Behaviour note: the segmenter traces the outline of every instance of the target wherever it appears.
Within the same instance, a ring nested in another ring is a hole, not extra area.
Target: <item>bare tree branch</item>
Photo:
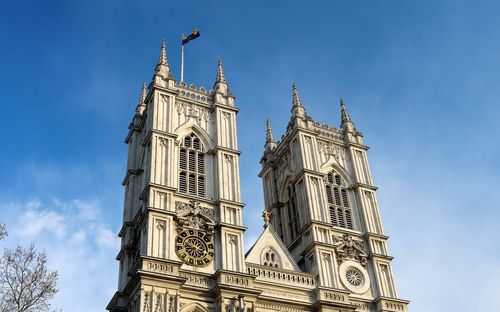
[[[0,224],[0,241],[2,240],[8,235],[6,229],[5,224]]]
[[[58,275],[56,271],[50,271],[47,266],[47,258],[45,252],[38,252],[33,244],[26,248],[18,246],[15,250],[5,249],[0,259],[0,312],[14,312],[12,311],[22,312],[49,311],[50,307],[49,302],[58,291],[57,286]],[[7,234],[4,226],[0,226],[0,238],[4,238]]]

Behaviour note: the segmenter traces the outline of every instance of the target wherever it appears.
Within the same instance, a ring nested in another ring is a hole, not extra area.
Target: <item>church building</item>
[[[340,103],[340,128],[321,124],[308,115],[294,84],[292,90],[291,116],[284,135],[279,141],[275,139],[268,119],[260,174],[264,190],[263,232],[247,253],[244,249],[243,205],[240,191],[239,154],[236,117],[239,112],[219,60],[212,90],[175,80],[168,63],[164,41],[151,83],[144,84],[125,142],[128,146],[128,162],[123,184],[125,188],[123,222],[120,232],[121,248],[116,258],[119,262],[118,288],[107,307],[110,312],[261,312],[269,311],[314,312],[405,312],[409,302],[398,297],[389,253],[376,198],[377,187],[373,184],[362,134],[356,129],[341,98]]]

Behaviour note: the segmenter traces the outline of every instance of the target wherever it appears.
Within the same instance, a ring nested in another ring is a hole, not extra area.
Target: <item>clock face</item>
[[[176,239],[176,252],[180,259],[185,263],[194,266],[205,266],[209,264],[213,261],[214,253],[214,245],[211,237],[204,232],[192,229],[188,229],[179,233]]]

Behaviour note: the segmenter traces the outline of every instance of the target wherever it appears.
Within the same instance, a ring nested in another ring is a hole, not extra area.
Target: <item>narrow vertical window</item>
[[[330,218],[332,225],[350,229],[353,229],[352,213],[349,202],[349,191],[346,182],[339,173],[333,170],[326,175],[325,180],[327,201],[329,206]]]
[[[299,221],[297,209],[296,204],[296,199],[295,188],[293,184],[289,184],[287,188],[288,202],[287,200],[288,220],[288,227],[290,234],[290,238],[292,242],[293,242],[298,235],[299,229]]]
[[[203,146],[198,137],[193,132],[192,134],[185,136],[181,142],[179,157],[179,192],[195,196],[206,197],[205,159],[205,155],[203,152]]]

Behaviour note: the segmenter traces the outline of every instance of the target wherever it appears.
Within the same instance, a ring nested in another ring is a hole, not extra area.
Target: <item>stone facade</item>
[[[138,104],[125,141],[129,146],[127,169],[123,183],[125,190],[123,225],[119,233],[122,244],[117,259],[120,263],[118,289],[106,308],[110,311],[145,312],[199,312],[214,311],[237,312],[283,311],[407,311],[408,301],[398,299],[387,246],[387,237],[383,231],[367,158],[367,149],[341,101],[341,129],[318,124],[307,115],[298,95],[297,87],[293,86],[292,116],[284,136],[276,143],[268,120],[264,155],[261,160],[265,202],[264,217],[264,231],[250,250],[244,255],[242,211],[236,117],[238,110],[225,78],[220,60],[212,90],[176,82],[168,64],[165,42],[163,42],[155,72],[149,85],[144,84]]]

